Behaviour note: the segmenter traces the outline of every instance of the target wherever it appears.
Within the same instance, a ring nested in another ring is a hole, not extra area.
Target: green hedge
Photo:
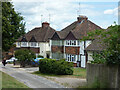
[[[72,66],[73,68],[73,63],[65,61],[64,59],[60,60],[50,59],[44,58],[46,59],[41,59],[39,62],[39,71],[42,73],[51,74],[64,75],[72,75],[73,73]]]

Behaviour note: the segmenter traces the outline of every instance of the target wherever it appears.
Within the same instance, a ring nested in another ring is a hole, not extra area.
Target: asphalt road
[[[8,64],[4,67],[0,62],[0,70],[4,72],[13,77],[19,81],[23,83],[29,87],[32,88],[37,88],[35,89],[40,88],[56,88],[60,89],[61,88],[66,88],[64,86],[60,85],[53,81],[51,81],[43,77],[31,74],[25,71],[18,68],[11,67],[13,66]]]

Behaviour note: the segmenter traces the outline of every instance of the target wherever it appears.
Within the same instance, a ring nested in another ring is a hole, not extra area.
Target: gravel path
[[[85,86],[86,84],[86,79],[77,78],[73,78],[63,77],[51,77],[47,76],[46,78],[61,84],[61,85],[65,85],[63,86],[71,88],[76,88],[81,86]]]

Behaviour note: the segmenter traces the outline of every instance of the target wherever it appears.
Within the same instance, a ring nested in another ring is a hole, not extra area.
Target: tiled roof
[[[102,42],[101,40],[97,39],[96,39],[84,50],[89,51],[101,51],[105,49],[106,49],[106,47]]]
[[[83,20],[80,24],[79,21],[76,21],[71,24],[65,28],[60,31],[56,31],[60,38],[61,39],[65,39],[69,32],[71,31],[77,40],[78,39],[82,39],[84,35],[85,36],[86,36],[88,32],[93,31],[91,30],[101,29],[103,29],[89,20]]]
[[[28,42],[29,41],[33,38],[34,35],[34,39],[38,42],[44,42],[49,41],[49,38],[51,38],[55,31],[54,29],[49,26],[45,27],[38,27],[33,29],[24,35],[24,36]],[[22,35],[17,41],[21,41],[23,37]]]

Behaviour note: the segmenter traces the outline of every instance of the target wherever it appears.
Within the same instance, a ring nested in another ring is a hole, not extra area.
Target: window
[[[74,55],[66,54],[67,61],[72,62],[74,62],[76,59],[76,55]]]
[[[20,46],[20,42],[18,42],[17,45]]]
[[[37,46],[37,43],[35,42],[31,42],[31,46]]]
[[[77,41],[75,40],[66,40],[66,45],[69,46],[76,46],[77,45]]]
[[[61,46],[63,45],[63,41],[61,40],[52,40],[52,45]]]
[[[22,47],[23,46],[27,46],[27,42],[21,42]]]

